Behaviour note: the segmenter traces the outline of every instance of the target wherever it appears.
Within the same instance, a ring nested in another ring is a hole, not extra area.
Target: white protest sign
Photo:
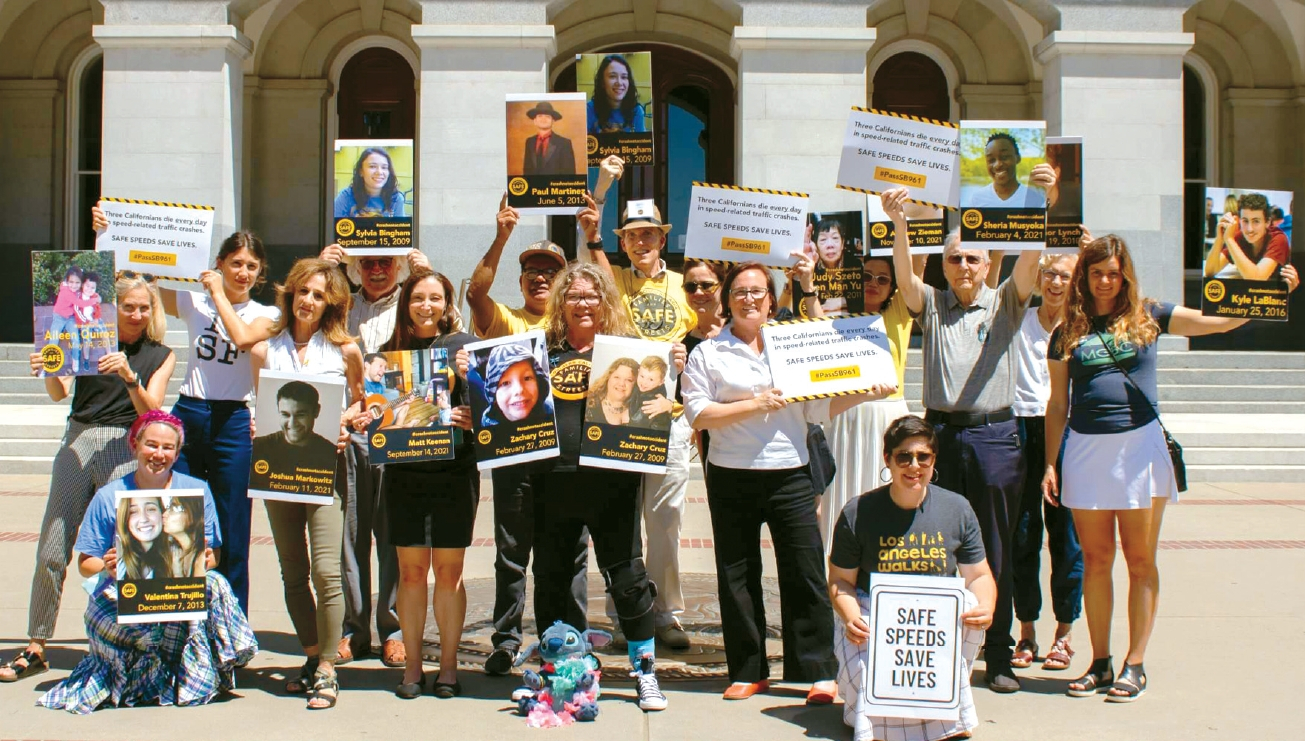
[[[117,198],[102,198],[99,204],[110,224],[97,238],[96,250],[115,252],[117,271],[130,270],[159,277],[194,282],[198,291],[199,274],[208,268],[214,215],[213,207]]]
[[[966,599],[963,578],[957,577],[925,576],[875,573],[870,578],[870,615],[866,618],[871,635],[863,685],[862,707],[868,714],[886,717],[957,721],[961,713],[962,616]]]
[[[876,194],[892,188],[909,187],[911,200],[937,207],[958,208],[960,185],[959,170],[959,130],[955,124],[916,117],[853,107],[849,116],[836,183],[837,188]]]
[[[689,220],[686,232],[686,257],[729,262],[755,261],[771,266],[790,266],[796,261],[789,253],[803,249],[804,227],[808,205],[808,195],[803,193],[709,184],[695,182],[692,187]]]
[[[859,315],[846,317],[768,323],[762,328],[773,387],[779,389],[790,402],[863,391],[876,384],[896,384],[897,377],[883,318],[879,315]]]

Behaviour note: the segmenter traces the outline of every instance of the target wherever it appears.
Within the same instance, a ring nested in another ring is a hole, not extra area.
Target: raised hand
[[[506,241],[513,232],[519,221],[520,215],[518,210],[508,205],[508,194],[505,192],[502,197],[496,217],[496,239],[500,241]]]

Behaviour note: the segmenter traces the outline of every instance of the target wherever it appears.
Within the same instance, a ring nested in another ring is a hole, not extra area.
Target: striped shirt
[[[398,285],[391,292],[373,302],[369,302],[361,289],[354,295],[348,316],[348,329],[350,333],[359,336],[365,353],[379,352],[380,348],[390,339],[394,332],[397,306],[401,291]]]

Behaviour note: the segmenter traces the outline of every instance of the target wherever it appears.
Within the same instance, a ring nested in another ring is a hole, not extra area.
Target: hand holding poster
[[[785,267],[795,263],[791,253],[804,248],[804,225],[808,203],[808,194],[725,185],[716,185],[694,182],[691,192],[689,222],[686,232],[686,257],[729,262],[756,261],[768,265]]]
[[[911,255],[942,254],[946,235],[946,225],[940,209],[907,202],[904,212],[908,220],[908,241]],[[884,211],[880,195],[867,195],[867,217],[869,232],[867,255],[875,257],[892,257],[895,228],[891,219]]]
[[[653,165],[652,55],[649,51],[605,54],[576,54],[576,78],[578,91],[587,96],[587,129],[586,148],[589,167],[596,167],[609,155],[618,155],[627,166]]]
[[[911,200],[936,207],[956,208],[959,201],[958,128],[952,123],[854,107],[850,113],[836,182],[838,188],[875,195],[891,188],[907,186],[911,189]]]
[[[117,513],[115,547],[117,555],[116,583],[119,624],[200,620],[207,619],[205,511],[204,491],[197,489],[132,490],[116,491]]]
[[[96,239],[96,251],[112,251],[117,257],[116,268],[187,282],[190,289],[201,290],[198,281],[200,273],[208,268],[214,215],[213,207],[116,198],[102,198],[98,204],[110,224]]]
[[[259,375],[255,422],[259,434],[253,441],[248,497],[312,504],[330,505],[333,501],[337,454],[336,443],[340,435],[345,386],[342,378],[262,370]]]
[[[960,718],[962,700],[961,685],[962,654],[961,615],[965,612],[966,596],[963,578],[957,577],[876,574],[871,575],[868,651],[863,686],[862,711],[882,717],[954,721]]]
[[[510,94],[506,96],[506,124],[507,186],[510,206],[519,210],[542,214],[574,215],[584,207],[584,198],[587,188],[585,109],[585,95],[581,93],[555,93],[551,94]]]
[[[1203,270],[1202,311],[1203,315],[1276,321],[1288,321],[1288,285],[1281,277],[1281,267],[1291,261],[1290,239],[1283,227],[1290,212],[1293,194],[1287,191],[1206,188],[1206,254]]]
[[[1046,137],[1046,163],[1055,172],[1057,180],[1053,194],[1048,197],[1049,204],[1047,213],[1046,244],[1048,252],[1078,253],[1083,221],[1082,162],[1082,137]]]
[[[463,431],[452,425],[452,390],[454,381],[446,347],[432,349],[368,354],[364,360],[365,405],[372,418],[368,425],[369,459],[374,464],[453,459]]]
[[[1047,198],[1043,190],[1052,174],[1044,161],[1044,141],[1045,123],[1040,121],[962,121],[960,137],[961,163],[961,245],[963,249],[1042,250],[1045,246]]]
[[[580,464],[585,466],[664,474],[674,403],[675,379],[671,357],[672,344],[664,342],[598,335],[595,339],[584,423],[585,434],[581,442]]]
[[[862,315],[850,317],[773,322],[763,326],[762,331],[774,388],[779,389],[788,401],[799,401],[865,391],[875,386],[896,385],[897,377],[882,315]]]
[[[472,424],[477,446],[477,468],[481,470],[559,456],[559,451],[544,333],[540,330],[468,344],[465,348],[471,357],[467,381],[471,387]]]
[[[408,194],[414,191],[413,140],[336,140],[335,145],[334,165],[335,197],[333,208],[335,228],[335,240],[349,255],[405,255],[413,248],[412,216]]]
[[[117,316],[114,253],[97,251],[33,251],[32,256],[33,317],[34,351],[42,357],[41,377],[99,374],[98,363],[101,358],[118,350]]]

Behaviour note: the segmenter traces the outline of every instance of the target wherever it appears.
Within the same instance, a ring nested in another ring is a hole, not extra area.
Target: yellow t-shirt
[[[697,321],[696,314],[689,305],[683,287],[683,275],[664,269],[656,279],[649,279],[630,267],[614,267],[613,272],[616,284],[637,331],[645,339],[675,342],[681,341],[687,333],[696,327]]]
[[[896,371],[899,390],[888,399],[904,399],[905,379],[905,369],[913,320],[906,306],[906,301],[899,295],[894,296],[887,310],[882,313]]]
[[[478,326],[473,327],[477,336],[483,339],[492,339],[526,332],[544,327],[544,316],[533,314],[523,307],[515,310],[495,301],[494,305],[495,313],[488,326],[483,328]]]

